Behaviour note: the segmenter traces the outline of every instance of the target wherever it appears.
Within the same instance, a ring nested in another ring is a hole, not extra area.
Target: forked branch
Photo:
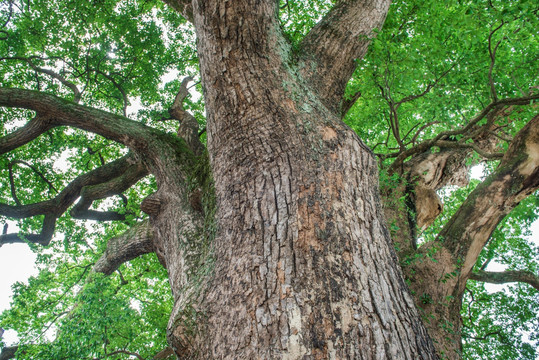
[[[435,146],[441,146],[441,142],[451,136],[463,135],[469,133],[482,120],[493,111],[498,111],[506,106],[522,106],[529,105],[535,100],[539,99],[539,93],[528,96],[517,98],[508,98],[494,101],[488,105],[477,115],[464,126],[458,129],[440,132],[436,137],[424,141],[406,150],[388,154],[379,154],[383,158],[396,158],[391,167],[392,172],[401,167],[402,163],[409,157],[416,154],[424,152]],[[465,147],[474,148],[465,143],[459,143]],[[500,155],[497,154],[490,157],[496,158]]]
[[[45,216],[41,233],[37,234],[20,235],[13,233],[0,235],[0,246],[7,243],[28,242],[47,246],[53,235],[57,218],[65,212],[84,191],[86,187],[90,187],[81,199],[83,205],[79,205],[79,217],[86,213],[82,210],[87,209],[93,200],[115,194],[126,189],[147,174],[146,170],[131,153],[121,158],[89,172],[81,175],[76,178],[69,184],[54,198],[36,203],[25,205],[11,205],[0,203],[0,214],[8,217],[21,219],[41,215]],[[118,214],[111,212],[100,213],[96,212],[90,212],[88,217],[103,220],[120,220],[124,218]]]
[[[460,286],[464,286],[481,251],[494,230],[502,219],[521,201],[539,188],[539,155],[536,150],[539,145],[539,115],[537,115],[524,127],[515,136],[496,171],[492,174],[472,192],[438,235],[438,239],[441,243],[462,265],[460,272]]]
[[[346,85],[357,65],[357,61],[363,58],[372,39],[375,35],[374,30],[381,29],[391,2],[387,0],[344,0],[338,2],[322,20],[309,32],[300,44],[304,54],[303,60],[307,65],[304,69],[304,76],[317,87],[327,107],[340,111],[340,106],[344,93]]]

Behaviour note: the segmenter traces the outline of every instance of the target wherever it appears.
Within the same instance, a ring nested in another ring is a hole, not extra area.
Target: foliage
[[[165,331],[172,304],[166,272],[152,254],[136,259],[125,265],[114,275],[105,278],[102,274],[91,273],[92,266],[104,249],[107,238],[126,229],[125,225],[115,226],[109,225],[97,233],[89,227],[71,224],[65,229],[72,233],[65,242],[55,241],[47,248],[37,247],[33,250],[38,252],[37,264],[40,270],[39,275],[30,278],[28,284],[18,283],[14,285],[14,300],[10,309],[0,316],[2,327],[16,330],[22,345],[19,349],[19,359],[103,358],[119,349],[149,358],[166,347]],[[117,354],[116,358],[130,358],[127,354]]]
[[[432,138],[442,130],[457,128],[474,116],[490,102],[489,71],[490,63],[488,38],[491,32],[503,23],[501,28],[494,33],[492,42],[501,41],[498,48],[493,74],[497,92],[500,98],[521,94],[536,86],[539,70],[533,64],[537,62],[539,54],[535,29],[539,26],[537,16],[529,16],[534,7],[532,1],[507,2],[503,1],[429,1],[422,3],[395,0],[392,5],[383,30],[372,43],[366,59],[359,64],[356,75],[348,85],[350,95],[360,90],[362,96],[347,117],[347,122],[376,152],[384,154],[393,152],[399,147],[395,137],[399,136],[407,147],[424,139]],[[507,129],[512,135],[535,110],[530,108],[520,113],[512,113]],[[397,135],[390,131],[388,125],[397,118],[400,127]],[[416,139],[412,139],[420,128]],[[403,100],[401,107],[396,105]]]
[[[470,281],[468,285],[468,291],[463,302],[464,340],[464,359],[471,359],[537,359],[536,343],[539,332],[539,323],[537,317],[537,309],[539,305],[539,300],[537,296],[537,291],[528,286],[521,284],[512,285],[504,289],[493,292],[486,289],[485,283]]]
[[[525,93],[537,86],[539,53],[537,5],[532,1],[479,0],[418,1],[397,0],[392,4],[388,19],[346,89],[350,98],[359,90],[362,95],[344,119],[381,158],[382,174],[389,163],[387,155],[447,130],[460,127],[488,104],[492,95],[489,79],[489,35],[493,44],[500,42],[492,72],[498,98]],[[129,116],[145,124],[172,132],[178,125],[164,120],[184,76],[199,77],[193,27],[158,0],[27,1],[4,0],[0,7],[0,68],[1,85],[36,89],[74,99],[78,96],[69,85],[82,89],[80,97],[83,104]],[[18,331],[21,342],[18,358],[103,358],[120,349],[115,358],[129,358],[131,352],[148,359],[166,346],[164,333],[172,305],[165,272],[153,254],[132,261],[107,278],[92,273],[92,281],[86,279],[108,240],[144,217],[137,204],[155,189],[153,178],[146,178],[120,196],[94,203],[94,209],[114,210],[128,215],[125,221],[117,224],[87,224],[66,215],[59,220],[55,239],[48,248],[36,247],[40,273],[26,284],[15,284],[12,307],[0,315],[0,326]],[[9,179],[12,167],[16,197],[9,182],[0,183],[0,203],[35,203],[52,197],[79,175],[126,154],[126,150],[110,140],[75,129],[55,128],[36,140],[0,157],[0,178]],[[470,291],[463,303],[465,358],[535,359],[539,330],[537,320],[537,291],[524,284],[490,294],[482,283],[469,282]],[[538,249],[525,239],[530,224],[539,216],[537,193],[521,203],[495,231],[477,264],[500,263],[510,269],[527,269],[537,272]],[[335,2],[326,0],[306,1],[281,1],[281,25],[289,40],[295,45]],[[468,187],[444,192],[444,213],[421,235],[424,242],[432,239],[478,183],[473,180]],[[32,115],[27,111],[0,108],[0,137],[21,126]],[[529,107],[512,113],[504,119],[506,134],[514,136],[535,109]],[[24,233],[39,232],[43,219],[38,217],[8,223]],[[204,128],[204,105],[200,96],[184,102]],[[399,181],[393,176],[387,177],[389,186]],[[486,173],[494,169],[495,164],[484,164]],[[54,77],[42,69],[55,72]]]

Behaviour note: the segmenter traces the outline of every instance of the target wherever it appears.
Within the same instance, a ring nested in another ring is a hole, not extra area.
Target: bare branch
[[[425,89],[420,93],[412,95],[407,96],[403,98],[394,105],[396,110],[397,109],[404,103],[410,102],[424,96],[430,92],[438,83],[441,79],[447,75],[457,64],[457,62],[456,62],[451,66],[439,76],[432,82],[428,84],[427,85]]]
[[[183,102],[189,93],[188,92],[188,88],[187,86],[189,82],[193,81],[192,77],[188,76],[183,79],[178,92],[176,96],[173,104],[169,112],[175,119],[181,121],[185,115],[185,111],[183,108]]]
[[[481,340],[479,341],[488,340],[491,336],[498,335],[502,332],[499,330],[497,331],[489,332],[480,337],[467,336],[470,338],[476,340]]]
[[[425,124],[419,128],[412,138],[410,142],[413,145],[415,145],[415,143],[419,135],[427,128],[433,125],[441,123],[438,121],[433,121]]]
[[[127,108],[129,104],[129,101],[127,95],[125,91],[116,81],[113,77],[97,69],[91,69],[94,71],[98,74],[104,77],[112,83],[117,89],[120,93],[122,95],[123,103],[123,107],[122,111],[124,116],[127,116]]]
[[[539,277],[533,273],[529,271],[520,271],[514,270],[516,271],[492,272],[479,270],[471,273],[470,275],[470,279],[473,280],[497,284],[502,284],[512,282],[522,282],[527,283],[535,288],[539,290]]]
[[[493,50],[492,45],[492,37],[498,30],[502,28],[504,24],[503,19],[501,24],[493,30],[491,32],[488,37],[488,46],[489,54],[491,61],[490,63],[488,76],[491,94],[494,101],[497,101],[497,95],[492,74],[494,69],[496,52],[498,48],[501,43],[501,40],[497,42]]]
[[[343,102],[341,109],[341,116],[344,117],[356,102],[361,96],[361,92],[358,90],[348,99],[344,99]]]
[[[140,163],[135,163],[128,167],[123,174],[108,181],[95,185],[91,185],[83,187],[80,192],[80,199],[72,209],[70,213],[72,217],[82,219],[88,219],[100,221],[124,220],[126,216],[113,211],[103,211],[88,210],[94,200],[106,198],[115,195],[119,195],[148,174],[148,170]]]
[[[8,166],[9,179],[10,183],[10,187],[11,195],[16,205],[20,206],[22,204],[21,203],[17,196],[16,191],[14,178],[13,173],[12,164],[11,162]]]
[[[50,242],[54,233],[57,216],[54,214],[46,214],[44,219],[41,233],[37,234],[32,234],[22,235],[15,233],[11,233],[0,235],[0,247],[5,244],[14,243],[24,243],[28,242],[40,245],[47,246]]]
[[[357,65],[357,61],[363,58],[372,39],[375,35],[374,30],[382,28],[391,1],[381,0],[344,0],[338,2],[328,14],[309,32],[300,44],[304,56],[302,60],[306,63],[304,70],[304,77],[317,86],[326,106],[340,112],[342,99],[346,85]]]
[[[107,248],[95,265],[93,271],[109,275],[119,268],[120,265],[126,262],[144,254],[150,253],[155,251],[153,240],[153,230],[147,220],[132,227],[124,233],[109,240],[107,244]]]
[[[204,147],[200,141],[199,136],[199,125],[195,117],[183,108],[183,102],[188,94],[187,84],[193,80],[191,77],[187,77],[182,80],[179,92],[176,96],[173,104],[169,110],[169,114],[176,120],[180,121],[180,125],[178,129],[177,135],[185,140],[185,141],[194,154],[198,155],[202,154]]]
[[[16,160],[9,163],[8,166],[9,178],[12,197],[17,205],[21,206],[21,204],[16,194],[13,172],[13,165],[17,164],[21,164],[27,166],[32,170],[49,186],[49,190],[53,190],[57,193],[59,192],[49,180],[38,170],[33,166],[23,161],[19,160]]]
[[[490,160],[495,159],[501,159],[505,154],[500,152],[496,153],[490,153],[486,152],[479,147],[475,144],[471,143],[464,143],[453,141],[440,140],[436,142],[436,146],[447,148],[467,148],[472,149],[480,155],[485,158]]]
[[[397,157],[391,166],[392,170],[399,168],[404,160],[413,155],[424,152],[434,146],[438,146],[438,142],[450,136],[460,135],[468,132],[480,121],[486,117],[489,113],[505,106],[518,105],[528,105],[533,101],[539,99],[539,93],[530,96],[518,98],[507,98],[493,102],[488,105],[477,115],[464,126],[459,129],[440,132],[435,138],[423,141],[423,142],[409,149],[390,154],[381,154],[382,157],[386,158]]]

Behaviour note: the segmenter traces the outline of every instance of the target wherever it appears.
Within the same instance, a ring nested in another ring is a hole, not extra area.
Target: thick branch
[[[41,126],[38,130],[32,129],[33,137],[23,136],[20,129],[0,140],[0,154],[22,145],[47,130],[45,124],[49,127],[66,125],[92,132],[125,145],[133,149],[140,150],[146,149],[152,142],[149,141],[152,136],[159,136],[160,132],[144,125],[121,116],[77,104],[52,95],[25,89],[0,88],[0,106],[31,109],[49,121],[40,121],[36,124]],[[159,149],[151,149],[157,152]],[[17,132],[18,137],[14,136]]]
[[[15,355],[18,349],[18,346],[13,346],[9,347],[4,347],[0,353],[0,360],[5,360],[14,359],[15,357]]]
[[[331,11],[309,32],[300,45],[303,51],[305,65],[304,76],[315,85],[326,105],[334,110],[340,110],[340,106],[347,82],[354,72],[358,60],[364,56],[370,42],[375,35],[374,30],[382,28],[391,1],[386,0],[344,0],[337,3]]]
[[[172,106],[169,110],[169,114],[175,119],[179,121],[180,125],[178,129],[177,135],[185,140],[186,143],[195,155],[201,155],[204,150],[204,145],[200,142],[199,133],[199,125],[195,117],[183,108],[183,102],[188,94],[188,89],[187,87],[188,83],[192,81],[192,77],[185,77],[183,80],[179,91]]]
[[[123,174],[109,181],[95,185],[87,186],[81,189],[80,195],[80,199],[70,212],[71,216],[75,218],[88,219],[101,221],[114,220],[124,220],[125,216],[116,212],[109,211],[105,212],[88,210],[94,200],[106,198],[115,195],[119,195],[148,174],[148,170],[140,163],[135,163],[127,168]]]
[[[134,226],[119,236],[113,238],[108,241],[106,249],[104,253],[94,266],[93,271],[109,275],[113,272],[118,269],[120,265],[139,256],[155,251],[153,240],[153,232],[148,220]]]
[[[502,284],[512,282],[522,282],[527,283],[535,288],[539,290],[539,277],[533,273],[529,271],[515,271],[493,272],[479,270],[471,273],[470,275],[470,279],[473,280],[497,284]]]
[[[436,146],[444,148],[452,148],[459,149],[457,148],[468,149],[472,149],[480,155],[486,159],[501,159],[505,154],[500,152],[494,153],[489,153],[485,151],[475,144],[473,143],[465,143],[450,141],[440,140],[436,142]]]
[[[114,86],[119,91],[122,96],[123,103],[123,107],[122,109],[124,117],[128,116],[127,115],[127,108],[129,104],[129,101],[127,95],[125,91],[115,80],[112,76],[105,73],[100,70],[96,69],[92,70],[96,72],[96,74],[97,74],[101,75],[111,82]]]
[[[166,347],[165,349],[159,352],[155,355],[154,354],[153,360],[159,360],[166,359],[174,355],[174,352],[172,348],[170,347]]]
[[[0,138],[0,154],[3,154],[22,146],[38,137],[55,126],[49,118],[36,116],[25,125],[9,134]]]
[[[460,283],[463,287],[484,245],[500,221],[523,199],[539,188],[539,125],[539,115],[536,115],[514,138],[495,173],[490,176],[473,191],[440,233],[438,238],[454,257],[462,263],[460,275],[461,279]]]
[[[341,117],[344,117],[357,101],[361,96],[361,93],[358,89],[358,91],[354,93],[351,97],[343,100],[343,103],[341,109]]]
[[[97,185],[111,180],[124,174],[127,168],[136,162],[132,154],[128,154],[121,158],[106,164],[103,166],[81,175],[76,178],[63,189],[55,198],[48,200],[32,204],[19,206],[14,206],[0,203],[0,214],[6,216],[19,219],[39,215],[50,213],[63,213],[79,196],[84,186]]]
[[[14,243],[23,243],[28,242],[45,246],[47,246],[50,242],[54,233],[56,222],[58,216],[55,214],[46,214],[43,222],[42,231],[38,234],[29,234],[23,235],[15,233],[11,233],[0,235],[0,247],[5,244]]]

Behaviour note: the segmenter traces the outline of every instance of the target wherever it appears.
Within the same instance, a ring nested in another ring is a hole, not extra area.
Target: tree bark
[[[174,312],[169,324],[169,342],[180,358],[274,358],[295,359],[356,358],[360,359],[391,358],[436,358],[436,354],[404,282],[382,215],[378,193],[377,169],[373,154],[340,119],[340,106],[326,107],[327,89],[303,78],[280,31],[277,15],[277,1],[239,2],[193,1],[193,17],[197,36],[208,123],[208,143],[217,204],[216,220],[218,231],[214,240],[211,271],[203,276],[204,282],[187,276],[189,266],[180,239],[186,235],[184,224],[193,224],[192,234],[201,222],[191,215],[188,219],[178,219],[179,208],[187,208],[181,199],[167,211],[160,207],[156,217],[151,217],[170,274],[175,300]],[[173,187],[167,187],[167,202],[176,197]],[[377,25],[386,15],[381,9],[381,20],[372,21]],[[180,232],[170,231],[182,224]]]
[[[512,282],[522,282],[527,283],[539,290],[539,277],[533,273],[529,271],[524,271],[512,270],[501,272],[492,272],[479,270],[470,274],[470,279],[473,280],[497,284],[502,284]]]

